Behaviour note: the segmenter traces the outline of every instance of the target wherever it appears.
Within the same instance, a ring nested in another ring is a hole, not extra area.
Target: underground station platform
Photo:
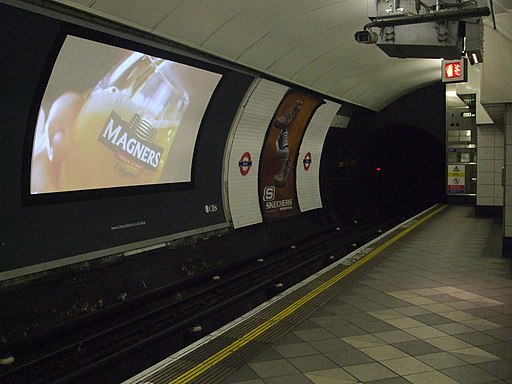
[[[302,282],[274,297],[257,308],[123,383],[128,384],[210,383],[241,384],[313,383],[318,384],[362,383],[436,383],[512,383],[512,281],[509,277],[509,261],[501,257],[501,226],[489,218],[476,218],[472,207],[436,205],[399,225]]]

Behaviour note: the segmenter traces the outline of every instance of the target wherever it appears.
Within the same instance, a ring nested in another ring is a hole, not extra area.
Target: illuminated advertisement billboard
[[[307,126],[318,107],[325,102],[321,99],[292,89],[284,97],[276,111],[267,131],[262,151],[259,169],[259,192],[262,214],[265,219],[270,220],[285,218],[298,214],[300,210],[297,197],[295,172],[301,143]]]
[[[191,181],[194,149],[203,116],[222,75],[214,72],[130,50],[68,35],[63,43],[52,70],[40,105],[33,143],[30,177],[30,193],[34,194],[158,184],[186,183]]]

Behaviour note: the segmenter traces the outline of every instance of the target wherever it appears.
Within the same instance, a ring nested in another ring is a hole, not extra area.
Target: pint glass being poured
[[[79,113],[73,130],[69,136],[73,150],[69,155],[63,165],[60,179],[64,190],[76,190],[159,183],[178,128],[189,103],[189,96],[176,74],[180,69],[180,64],[135,52],[127,57],[108,74],[94,87],[85,101]]]

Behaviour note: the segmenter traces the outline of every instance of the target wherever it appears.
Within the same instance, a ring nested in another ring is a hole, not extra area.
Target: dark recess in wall
[[[322,161],[322,181],[324,201],[328,201],[330,211],[341,218],[346,217],[355,217],[376,212],[380,214],[400,210],[404,211],[421,209],[444,200],[445,137],[444,132],[445,110],[445,88],[443,84],[436,84],[414,92],[399,99],[380,112],[376,112],[360,109],[356,111],[346,129],[331,128],[326,139]]]

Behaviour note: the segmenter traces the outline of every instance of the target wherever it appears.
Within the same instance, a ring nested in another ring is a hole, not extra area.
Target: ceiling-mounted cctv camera
[[[374,44],[378,42],[379,36],[378,34],[370,30],[366,30],[362,31],[357,31],[354,35],[355,40],[359,43],[372,44]]]

